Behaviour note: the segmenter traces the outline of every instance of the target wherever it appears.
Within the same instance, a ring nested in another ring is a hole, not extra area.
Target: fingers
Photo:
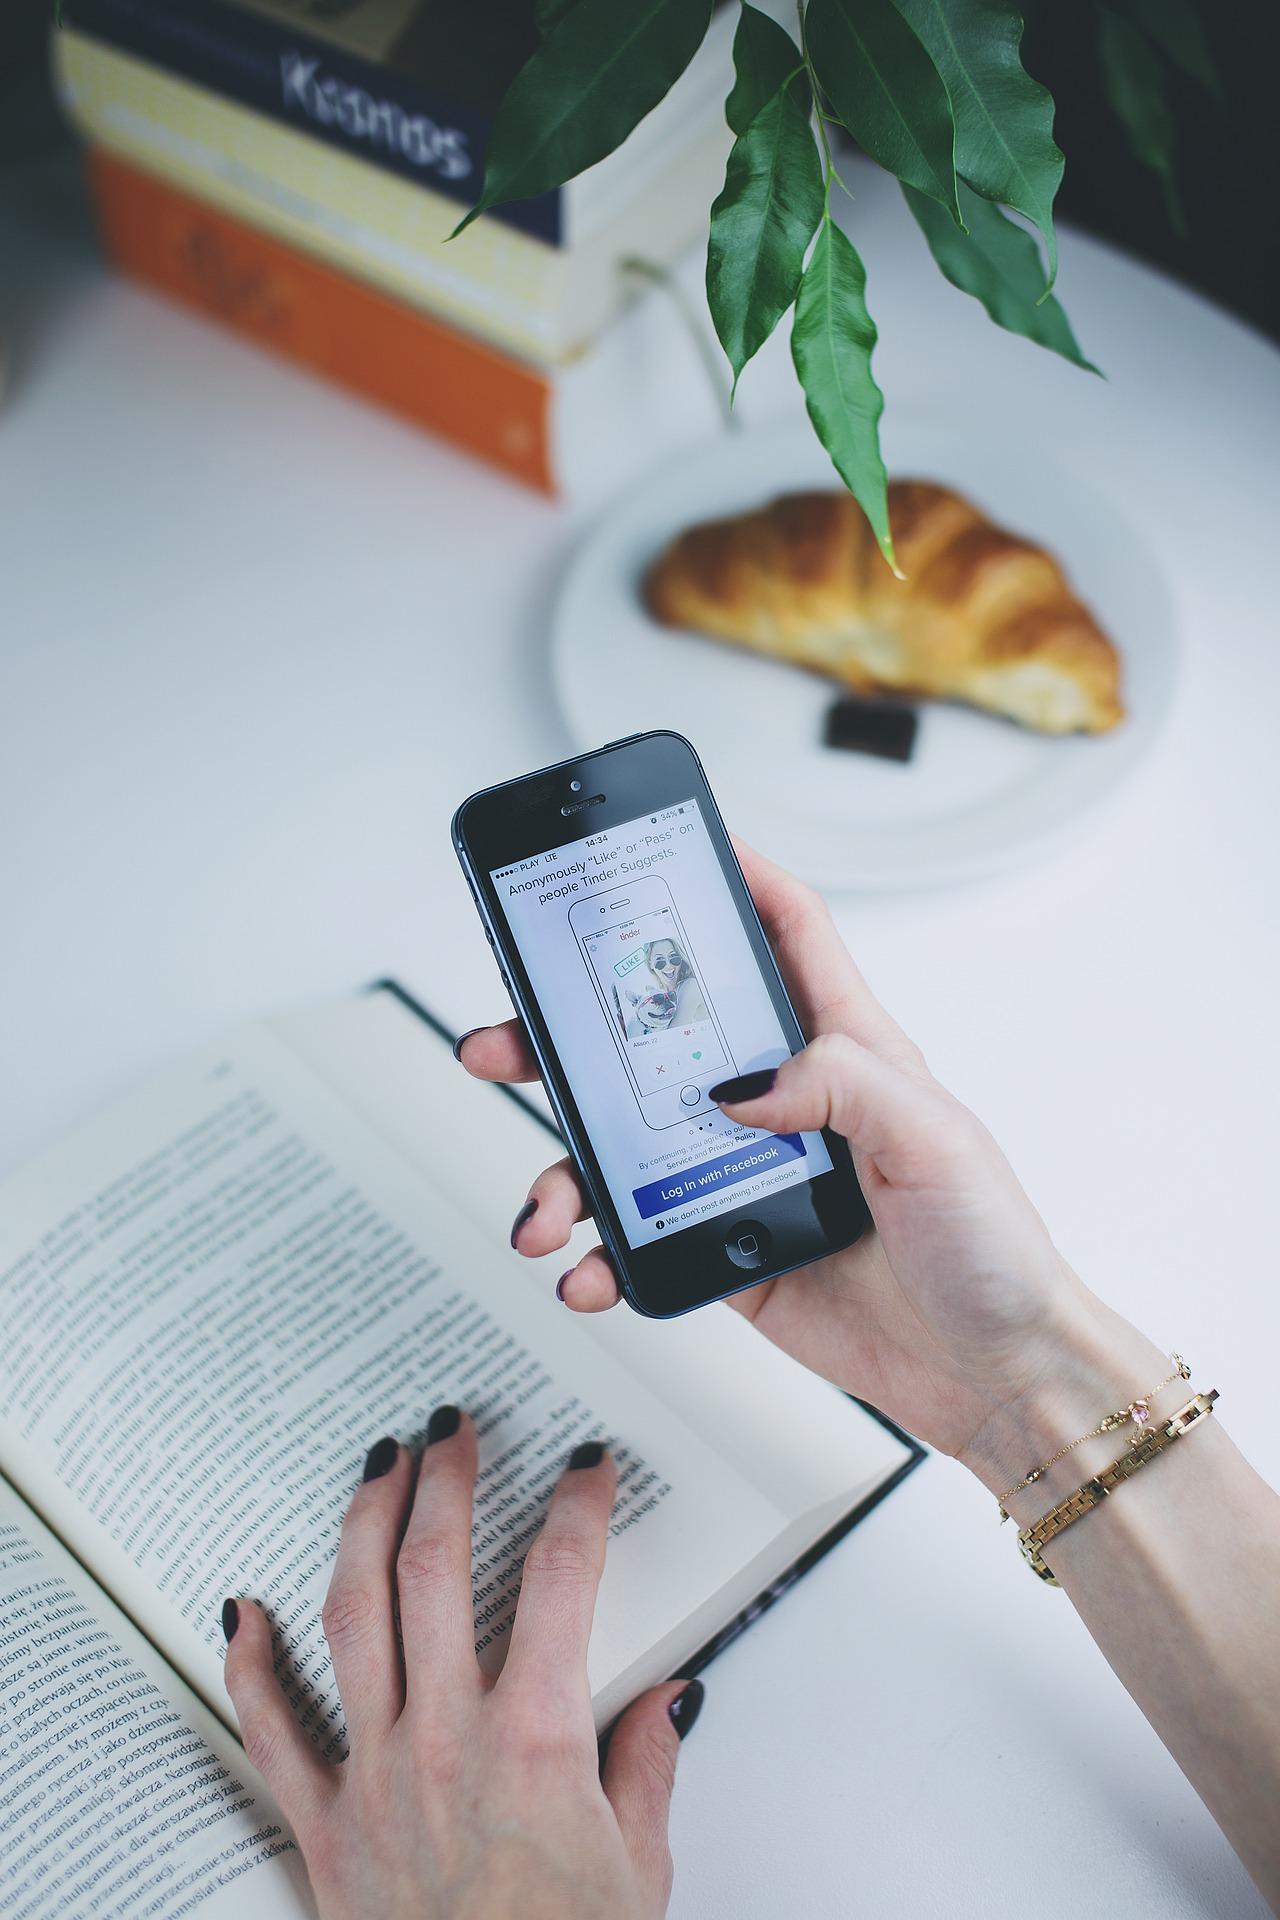
[[[531,1188],[529,1197],[516,1215],[511,1236],[512,1247],[529,1258],[556,1251],[568,1242],[573,1227],[589,1216],[589,1210],[573,1163],[566,1158],[544,1171]],[[559,1298],[576,1312],[602,1312],[616,1305],[622,1296],[609,1257],[602,1246],[597,1245],[561,1277],[556,1289]]]
[[[741,1124],[782,1134],[829,1127],[846,1138],[853,1149],[873,1161],[876,1171],[893,1186],[946,1185],[961,1177],[975,1123],[965,1109],[934,1082],[889,1061],[845,1034],[826,1034],[778,1068],[773,1087],[755,1099],[722,1102],[722,1110]]]
[[[535,1181],[524,1204],[516,1216],[511,1235],[511,1243],[521,1254],[531,1257],[543,1255],[564,1246],[574,1226],[587,1217],[587,1204],[573,1163],[566,1157],[548,1167]]]
[[[508,1083],[537,1081],[540,1073],[521,1020],[511,1019],[495,1025],[479,1027],[462,1036],[455,1046],[455,1053],[469,1074],[480,1079]]]
[[[412,1707],[416,1698],[436,1700],[447,1687],[479,1686],[473,1627],[471,1527],[477,1460],[475,1425],[455,1407],[439,1407],[429,1421],[412,1509],[395,1564],[408,1705]]]
[[[602,1782],[643,1892],[654,1912],[665,1912],[671,1888],[672,1866],[668,1841],[669,1810],[681,1740],[691,1728],[702,1705],[702,1682],[676,1680],[655,1688],[638,1698],[618,1721],[610,1737]]]
[[[735,837],[734,848],[805,1032],[812,1037],[829,1032],[845,1032],[886,1058],[923,1065],[921,1053],[879,1004],[850,956],[821,896]]]
[[[274,1671],[271,1629],[266,1618],[252,1601],[229,1599],[223,1606],[223,1625],[228,1637],[224,1674],[248,1758],[263,1777],[295,1830],[301,1834],[325,1812],[336,1789],[335,1776],[300,1729]]]
[[[403,1680],[395,1620],[395,1559],[412,1483],[412,1457],[389,1436],[373,1445],[367,1456],[362,1484],[358,1487],[343,1522],[338,1551],[322,1613],[322,1621],[353,1746],[391,1727],[403,1707]]]
[[[588,1313],[605,1311],[617,1305],[622,1295],[609,1258],[602,1246],[590,1250],[577,1265],[562,1276],[557,1286],[557,1292],[562,1301],[575,1312]]]
[[[565,1706],[590,1711],[586,1656],[616,1488],[616,1468],[602,1441],[586,1441],[575,1447],[551,1499],[541,1531],[533,1541],[526,1556],[510,1649],[500,1685],[509,1691],[517,1687],[551,1713]]]

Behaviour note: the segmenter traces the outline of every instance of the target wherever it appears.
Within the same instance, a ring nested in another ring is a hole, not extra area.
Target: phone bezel
[[[709,836],[788,1044],[795,1053],[806,1042],[697,754],[684,737],[666,730],[632,736],[472,795],[456,811],[452,825],[453,842],[516,1010],[526,1026],[558,1123],[584,1180],[591,1207],[628,1304],[647,1317],[669,1318],[754,1286],[854,1242],[870,1223],[868,1213],[845,1140],[825,1129],[822,1135],[833,1163],[830,1171],[635,1248],[630,1246],[489,873],[563,844],[694,798],[700,806]],[[737,1219],[767,1228],[772,1250],[764,1266],[744,1274],[733,1268],[725,1242]]]

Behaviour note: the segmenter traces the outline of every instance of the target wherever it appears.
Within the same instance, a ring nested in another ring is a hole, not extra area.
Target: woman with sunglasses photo
[[[672,1025],[678,1027],[707,1019],[706,1005],[694,971],[676,941],[668,937],[645,943],[645,962],[660,987],[676,994]]]

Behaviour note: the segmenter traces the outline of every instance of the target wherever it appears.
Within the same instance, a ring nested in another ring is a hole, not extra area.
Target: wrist
[[[1051,1321],[1041,1330],[1024,1366],[1025,1386],[993,1407],[958,1456],[996,1498],[1063,1447],[1096,1427],[1104,1415],[1129,1404],[1169,1372],[1168,1356],[1135,1327],[1096,1298],[1071,1275],[1071,1285],[1056,1298]],[[1025,1525],[1115,1457],[1125,1435],[1115,1431],[1083,1442],[1033,1484],[1005,1503],[1012,1518]]]

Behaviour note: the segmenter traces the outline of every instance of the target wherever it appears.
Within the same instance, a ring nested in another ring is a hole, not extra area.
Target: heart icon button
[[[691,1057],[695,1060],[700,1060],[702,1056],[701,1050],[694,1050]]]

